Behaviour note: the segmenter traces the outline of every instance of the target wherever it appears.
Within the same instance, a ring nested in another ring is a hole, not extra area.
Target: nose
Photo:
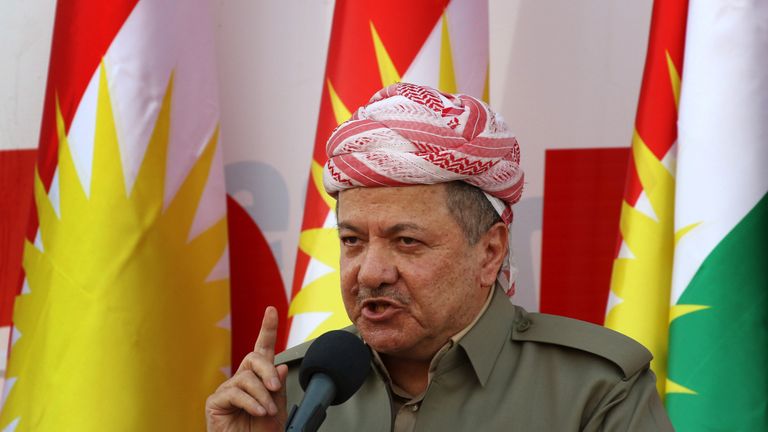
[[[386,246],[372,241],[365,250],[361,260],[357,277],[359,285],[372,289],[374,289],[393,284],[397,281],[398,275],[398,271],[390,253]]]

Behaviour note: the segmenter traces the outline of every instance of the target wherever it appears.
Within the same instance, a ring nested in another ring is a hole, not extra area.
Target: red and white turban
[[[523,187],[523,173],[519,165],[520,155],[518,143],[501,116],[495,113],[483,102],[471,96],[446,94],[430,87],[398,82],[377,92],[365,106],[359,108],[349,120],[339,126],[330,136],[326,149],[329,158],[324,171],[324,185],[327,193],[335,197],[342,190],[361,187],[400,186],[444,183],[459,180],[475,186],[482,190],[506,223],[511,223],[512,217],[511,205],[519,201]],[[514,277],[511,267],[503,266],[498,282],[511,296]]]

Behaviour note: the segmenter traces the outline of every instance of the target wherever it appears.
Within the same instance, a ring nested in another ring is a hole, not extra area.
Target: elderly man
[[[334,132],[328,143],[324,182],[327,192],[337,198],[338,227],[341,249],[341,288],[345,307],[357,333],[372,351],[374,364],[362,388],[346,403],[329,409],[322,431],[665,431],[672,429],[656,392],[655,377],[649,369],[650,352],[632,340],[604,328],[569,319],[527,312],[509,302],[514,286],[514,268],[510,265],[508,243],[511,205],[520,199],[523,181],[518,146],[503,120],[482,102],[469,96],[444,94],[427,87],[401,83],[383,89]],[[302,399],[296,372],[307,347],[303,344],[274,357],[277,315],[269,308],[253,352],[244,359],[237,373],[208,398],[206,412],[209,431],[283,430],[287,406]]]

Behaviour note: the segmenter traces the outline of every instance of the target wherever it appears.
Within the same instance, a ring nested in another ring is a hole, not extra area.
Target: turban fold
[[[324,171],[324,187],[329,194],[335,197],[339,191],[359,187],[402,186],[444,183],[457,180],[466,182],[482,190],[506,223],[511,223],[512,217],[511,205],[519,201],[523,186],[523,173],[519,166],[520,154],[518,143],[501,116],[493,112],[485,103],[471,96],[446,94],[430,87],[404,83],[396,83],[379,91],[347,121],[336,128],[327,142],[326,150],[329,158]],[[500,283],[511,296],[513,275],[509,274],[510,268],[503,265]]]

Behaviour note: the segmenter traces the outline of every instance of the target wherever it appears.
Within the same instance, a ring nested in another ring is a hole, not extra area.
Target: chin
[[[365,342],[373,349],[380,353],[390,354],[402,351],[406,345],[402,331],[398,329],[380,328],[382,327],[362,323],[358,325],[358,329]]]

